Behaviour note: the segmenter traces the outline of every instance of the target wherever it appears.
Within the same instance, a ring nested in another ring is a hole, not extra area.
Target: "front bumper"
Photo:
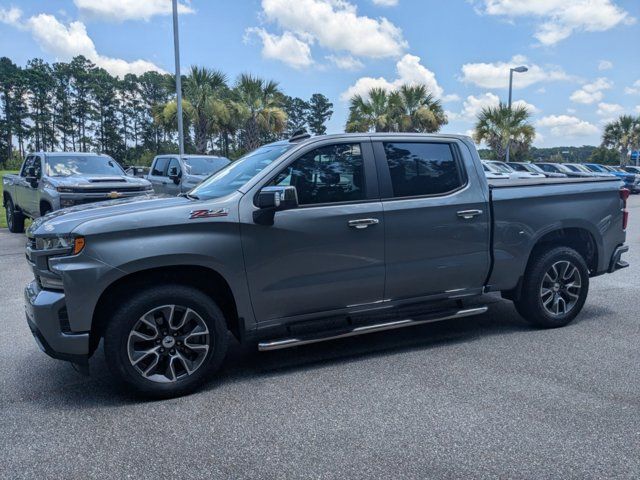
[[[39,287],[38,283],[34,280],[25,287],[25,310],[28,324],[39,346],[45,353],[54,358],[82,364],[87,363],[89,350],[89,332],[69,332],[66,314],[65,296],[63,292],[44,290]]]
[[[610,261],[608,273],[612,273],[618,270],[629,267],[629,263],[621,259],[621,256],[629,250],[629,246],[625,245],[620,245],[615,249]]]

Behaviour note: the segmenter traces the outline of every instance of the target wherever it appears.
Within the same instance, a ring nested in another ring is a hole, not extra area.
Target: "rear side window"
[[[298,198],[301,205],[355,201],[365,199],[364,172],[364,162],[359,142],[358,144],[340,144],[324,146],[309,152],[296,160],[275,178],[272,184],[278,186],[296,186]]]
[[[465,184],[465,177],[460,164],[453,153],[451,146],[445,143],[383,143],[389,168],[394,195],[394,197],[405,197],[443,194],[456,190]]]
[[[151,174],[151,175],[156,176],[165,176],[165,173],[166,169],[169,159],[165,157],[166,158],[158,158],[154,164]]]

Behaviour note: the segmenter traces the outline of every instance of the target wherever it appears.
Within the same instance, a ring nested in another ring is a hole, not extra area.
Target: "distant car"
[[[632,173],[616,170],[612,167],[605,166],[593,163],[588,163],[583,166],[594,172],[603,175],[611,175],[619,178],[624,182],[624,186],[634,193],[640,192],[640,177]]]
[[[526,172],[540,174],[550,178],[565,178],[568,176],[566,174],[558,172],[546,172],[539,167],[535,164],[531,163],[519,162],[509,162],[508,165],[515,170],[521,172]]]
[[[620,166],[621,169],[627,172],[636,174],[640,174],[640,166],[632,166],[626,165],[628,166]]]
[[[506,180],[510,179],[510,175],[509,174],[492,170],[484,161],[482,161],[482,165],[485,176],[487,179],[496,180]]]
[[[584,172],[579,169],[573,169],[566,166],[566,164],[557,163],[549,162],[541,162],[536,165],[546,173],[560,173],[564,174],[569,177],[592,177],[595,175],[590,172]]]
[[[490,168],[494,170],[499,172],[508,174],[512,179],[520,179],[527,178],[525,179],[538,178],[545,178],[545,175],[541,173],[534,173],[527,171],[517,171],[504,162],[493,160],[487,160],[486,162]]]
[[[585,176],[596,177],[609,177],[612,175],[608,172],[596,172],[588,168],[584,165],[579,163],[565,163],[564,166],[569,169],[577,173],[581,173]]]
[[[199,155],[160,155],[155,158],[147,178],[151,183],[155,192],[161,194],[178,195],[182,193],[188,192],[209,176],[221,170],[230,164],[230,160],[224,157]]]

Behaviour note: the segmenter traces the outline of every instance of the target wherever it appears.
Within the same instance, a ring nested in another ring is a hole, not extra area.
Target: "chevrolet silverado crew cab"
[[[151,183],[155,192],[161,194],[176,195],[187,192],[192,189],[201,182],[208,176],[220,170],[229,164],[230,160],[224,157],[199,155],[162,155],[155,157],[147,178]]]
[[[27,322],[41,348],[53,357],[85,365],[102,340],[107,362],[119,381],[138,392],[157,398],[187,393],[220,367],[232,337],[266,351],[484,313],[484,292],[501,292],[525,319],[539,327],[563,327],[579,314],[587,298],[590,278],[624,268],[627,191],[616,177],[540,179],[486,181],[480,159],[470,138],[464,136],[409,134],[345,134],[310,138],[307,134],[264,146],[234,162],[181,197],[140,198],[68,208],[35,220],[29,229],[26,256],[36,278],[25,288]]]
[[[125,198],[153,193],[151,184],[146,180],[127,176],[118,163],[109,156],[91,153],[62,152],[50,153],[41,152],[27,155],[18,175],[4,175],[3,180],[3,202],[6,212],[7,225],[11,232],[20,233],[24,231],[25,217],[37,218],[49,212],[70,206],[118,198]]]

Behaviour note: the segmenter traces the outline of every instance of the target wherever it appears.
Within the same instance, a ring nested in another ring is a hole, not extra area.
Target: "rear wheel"
[[[526,320],[534,325],[545,328],[552,328],[565,326],[575,318],[583,307],[588,294],[589,282],[589,274],[587,266],[582,256],[576,251],[567,247],[556,247],[539,253],[533,258],[525,274],[522,291],[519,299],[514,302],[516,309]]]
[[[225,319],[221,311],[210,298],[198,290],[180,285],[174,285],[149,289],[136,294],[116,311],[106,329],[104,345],[107,361],[116,378],[137,393],[156,398],[168,398],[186,394],[198,387],[208,376],[218,369],[226,354],[228,335]]]
[[[11,198],[8,198],[5,203],[6,219],[8,228],[10,232],[15,233],[23,233],[24,229],[25,217],[21,213],[16,210]]]

